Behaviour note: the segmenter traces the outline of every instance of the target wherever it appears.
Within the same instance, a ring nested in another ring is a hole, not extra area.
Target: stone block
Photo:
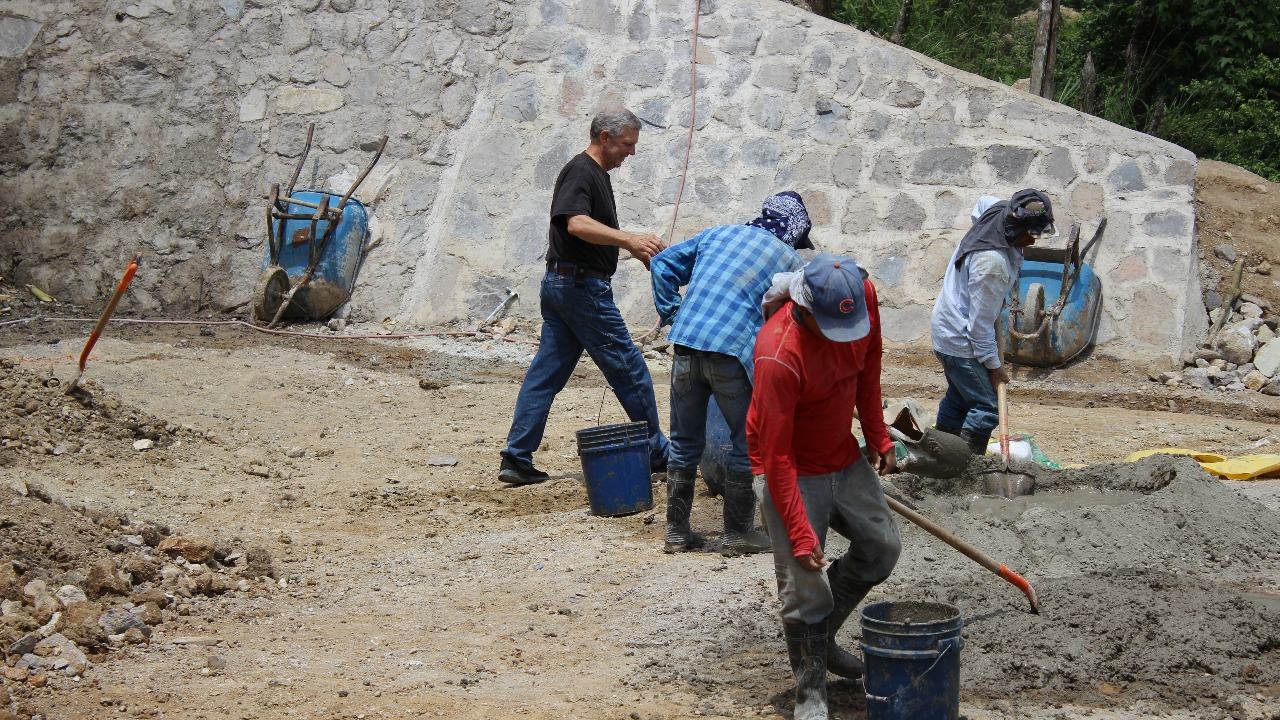
[[[749,23],[742,23],[735,27],[731,34],[720,42],[721,49],[727,53],[734,55],[753,56],[762,36],[762,31],[757,27]]]
[[[12,16],[0,16],[0,57],[19,57],[24,55],[43,27],[43,23],[30,19]]]
[[[895,231],[918,231],[923,227],[926,216],[926,211],[914,198],[905,194],[900,194],[892,200],[885,214],[881,219],[882,223],[887,229]]]
[[[1178,238],[1189,237],[1190,233],[1191,220],[1187,213],[1174,209],[1168,209],[1150,213],[1145,216],[1142,222],[1142,229],[1154,237],[1174,237]]]
[[[901,108],[915,108],[921,104],[925,96],[924,91],[918,86],[912,83],[904,81],[896,81],[888,93],[888,100],[893,106]]]
[[[618,81],[644,88],[658,87],[666,77],[667,57],[665,53],[653,50],[639,52],[625,56],[619,64],[617,72]]]
[[[874,182],[887,187],[900,187],[902,183],[902,177],[899,159],[893,151],[885,149],[877,158],[871,178]]]
[[[537,118],[540,104],[540,100],[535,79],[531,76],[523,76],[513,80],[508,88],[499,99],[495,106],[494,111],[498,116],[522,123],[532,121]]]
[[[882,305],[880,309],[882,336],[889,341],[899,343],[906,343],[913,342],[927,336],[929,331],[932,307],[921,304],[912,304],[902,308],[889,307]]]
[[[1072,160],[1070,152],[1066,148],[1056,147],[1049,152],[1045,162],[1045,175],[1059,187],[1066,187],[1077,177],[1078,173]]]
[[[1080,182],[1072,191],[1070,196],[1069,207],[1071,214],[1083,220],[1088,220],[1099,217],[1103,212],[1104,206],[1104,193],[1102,187],[1096,183],[1086,182]]]
[[[1228,326],[1220,333],[1218,344],[1224,360],[1238,364],[1248,363],[1253,359],[1256,348],[1256,340],[1248,324],[1243,322]],[[1255,366],[1259,365],[1255,361]]]
[[[1269,377],[1255,369],[1246,374],[1241,381],[1247,389],[1254,391],[1258,391],[1269,382]]]
[[[773,62],[760,65],[756,71],[753,83],[756,87],[781,91],[785,93],[792,93],[796,91],[798,80],[795,68],[786,63],[778,62]]]
[[[852,93],[857,91],[862,81],[862,76],[860,67],[856,57],[851,57],[844,64],[836,75],[837,87],[843,92]]]
[[[1212,383],[1209,377],[1207,368],[1188,368],[1182,372],[1181,376],[1183,384],[1196,388],[1207,389],[1211,387]]]
[[[267,96],[265,91],[259,88],[254,88],[241,100],[239,111],[239,120],[242,122],[251,122],[260,120],[264,118],[266,114],[266,110]]]
[[[1125,258],[1111,275],[1111,277],[1122,282],[1129,282],[1143,278],[1148,275],[1148,268],[1146,262],[1138,256],[1135,255]]]
[[[860,181],[860,176],[862,168],[862,148],[858,146],[845,146],[836,151],[832,167],[834,182],[837,187],[857,187]]]
[[[781,151],[779,145],[772,138],[754,138],[743,143],[742,150],[742,159],[744,164],[753,167],[777,167]]]
[[[1135,192],[1145,190],[1147,187],[1140,168],[1134,160],[1130,159],[1122,163],[1107,176],[1108,188],[1114,192]]]
[[[776,131],[781,129],[785,118],[783,105],[772,98],[766,97],[761,99],[751,113],[752,120],[762,128],[766,130]]]
[[[342,93],[333,90],[288,87],[283,89],[276,101],[276,112],[283,114],[290,114],[309,115],[336,110],[344,105]]]
[[[967,93],[969,121],[975,124],[984,122],[993,108],[993,94],[991,90],[984,88],[969,88]]]
[[[1275,377],[1280,367],[1280,341],[1272,339],[1259,349],[1252,360],[1256,370],[1269,378]]]
[[[1004,145],[994,145],[989,152],[989,162],[999,179],[1004,182],[1016,184],[1021,182],[1036,154],[1034,150],[1026,148]]]
[[[731,208],[735,199],[725,181],[719,175],[711,175],[707,176],[700,176],[693,179],[694,192],[697,199],[707,207],[717,210],[727,210]]]
[[[558,48],[563,37],[561,33],[547,29],[534,29],[503,48],[508,59],[517,64],[541,62],[550,59]]]
[[[911,181],[922,184],[972,185],[971,172],[974,161],[974,153],[966,148],[944,147],[942,148],[930,148],[921,153],[913,164],[908,177]]]

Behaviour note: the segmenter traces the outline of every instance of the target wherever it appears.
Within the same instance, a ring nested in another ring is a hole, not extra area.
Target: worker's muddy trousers
[[[756,476],[755,485],[772,545],[783,622],[812,624],[825,622],[834,607],[832,584],[842,587],[873,587],[889,577],[901,553],[901,543],[897,526],[884,497],[877,474],[863,457],[841,471],[822,475],[796,478],[809,521],[825,551],[827,531],[832,529],[849,540],[849,551],[831,566],[834,577],[822,570],[807,570],[797,562],[783,522],[771,498],[764,475]]]

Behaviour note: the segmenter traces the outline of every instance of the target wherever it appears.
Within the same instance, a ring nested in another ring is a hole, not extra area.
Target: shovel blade
[[[987,494],[999,495],[1007,499],[1029,495],[1034,493],[1035,485],[1035,479],[1032,475],[1001,470],[994,470],[983,473],[984,484]]]

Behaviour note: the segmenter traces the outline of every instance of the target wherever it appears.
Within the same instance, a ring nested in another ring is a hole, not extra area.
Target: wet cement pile
[[[1229,706],[1233,695],[1257,692],[1280,681],[1280,515],[1222,485],[1189,459],[1166,457],[1058,471],[1023,466],[1038,477],[1036,495],[1011,500],[981,495],[980,462],[955,481],[939,482],[900,476],[893,484],[923,512],[1030,580],[1039,595],[1043,612],[1034,616],[1020,593],[920,530],[903,522],[904,558],[883,591],[904,599],[935,599],[958,606],[967,618],[961,680],[966,698],[1008,698],[1014,692],[1110,704],[1119,699],[1159,699],[1179,707]]]
[[[1280,515],[1224,486],[1188,458],[1154,457],[1132,464],[1099,465],[1063,471],[1021,467],[1037,476],[1037,494],[1012,500],[986,495],[979,473],[992,463],[977,460],[967,474],[948,482],[898,475],[885,487],[937,523],[1027,578],[1040,596],[1042,614],[1031,614],[1023,593],[903,518],[898,519],[905,549],[891,578],[873,591],[866,601],[939,601],[959,607],[965,619],[960,689],[964,702],[999,707],[1007,703],[1042,708],[1064,703],[1101,707],[1147,706],[1190,710],[1201,717],[1236,717],[1242,697],[1266,696],[1275,705],[1280,666]],[[726,711],[715,703],[729,697],[749,714],[764,706],[789,714],[794,683],[781,634],[772,561],[766,554],[707,565],[694,559],[681,571],[665,563],[661,572],[685,591],[640,590],[640,614],[607,629],[634,649],[635,672],[628,683],[638,688],[679,688],[706,699],[705,715]],[[831,677],[831,699],[838,716],[857,716],[866,705],[862,684]],[[840,644],[857,649],[861,633],[857,615],[838,634]],[[828,558],[845,553],[849,544],[834,532],[828,535]],[[696,508],[708,507],[704,527],[719,510],[700,494]]]

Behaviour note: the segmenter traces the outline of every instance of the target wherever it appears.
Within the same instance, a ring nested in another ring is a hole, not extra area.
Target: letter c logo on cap
[[[842,300],[839,306],[840,311],[845,314],[853,313],[854,307],[854,302],[851,298],[847,298]]]

